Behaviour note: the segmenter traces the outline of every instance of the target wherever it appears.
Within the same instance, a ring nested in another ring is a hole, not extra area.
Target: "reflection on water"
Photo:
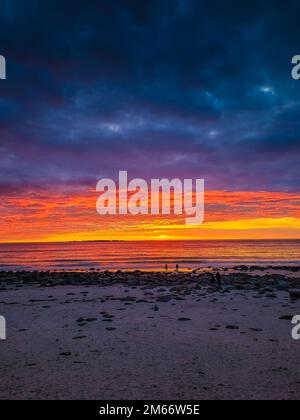
[[[163,270],[167,263],[171,268],[178,264],[183,268],[201,268],[211,266],[231,266],[237,264],[253,264],[257,265],[282,264],[300,265],[300,240],[280,240],[276,241],[211,241],[135,242],[88,242],[66,243],[34,244],[0,244],[0,270],[85,270],[96,269],[105,270],[126,269]]]

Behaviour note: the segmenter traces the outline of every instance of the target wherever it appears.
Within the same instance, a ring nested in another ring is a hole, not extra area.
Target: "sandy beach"
[[[210,272],[196,271],[188,273],[99,272],[81,273],[4,273],[0,273],[0,312],[7,320],[7,340],[0,342],[0,399],[172,399],[300,399],[299,341],[291,339],[292,317],[300,313],[300,301],[296,296],[300,287],[299,268],[280,267],[277,271],[271,268],[236,267],[235,270],[222,271],[222,288],[212,283]]]

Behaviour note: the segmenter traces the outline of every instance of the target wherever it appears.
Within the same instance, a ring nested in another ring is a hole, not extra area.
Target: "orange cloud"
[[[97,193],[93,190],[75,189],[66,191],[34,190],[25,192],[18,196],[14,196],[7,194],[1,195],[0,206],[0,234],[1,242],[60,241],[87,240],[121,240],[186,239],[247,239],[300,238],[300,194],[296,193],[274,192],[249,192],[207,191],[205,195],[205,224],[198,227],[185,225],[184,216],[99,216],[96,212]]]

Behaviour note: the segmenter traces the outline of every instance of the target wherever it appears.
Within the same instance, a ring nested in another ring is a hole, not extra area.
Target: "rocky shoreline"
[[[200,290],[203,286],[211,293],[216,292],[227,293],[231,290],[247,290],[256,291],[262,295],[266,295],[272,298],[272,295],[278,291],[288,291],[293,299],[300,298],[300,277],[295,277],[289,274],[296,273],[300,273],[300,267],[256,267],[238,266],[231,269],[225,268],[219,271],[222,277],[222,286],[216,285],[215,275],[216,271],[196,270],[189,272],[149,272],[135,271],[131,272],[121,271],[112,272],[108,271],[102,272],[24,272],[0,272],[0,290],[19,289],[25,287],[85,286],[92,286],[107,287],[117,285],[126,285],[130,287],[146,287],[150,288],[165,287],[169,287],[171,292],[188,294],[195,290]],[[285,274],[276,274],[276,271],[285,271]],[[252,274],[258,272],[260,274]],[[270,273],[270,270],[275,272]]]

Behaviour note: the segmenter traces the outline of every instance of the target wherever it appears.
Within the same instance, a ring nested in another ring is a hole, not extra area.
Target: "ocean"
[[[0,244],[0,271],[40,270],[50,271],[61,270],[75,271],[104,270],[164,270],[167,263],[171,270],[178,264],[181,269],[191,269],[213,267],[221,267],[239,265],[300,265],[300,240],[265,240],[223,241],[172,241],[122,242],[88,242],[13,244]]]

